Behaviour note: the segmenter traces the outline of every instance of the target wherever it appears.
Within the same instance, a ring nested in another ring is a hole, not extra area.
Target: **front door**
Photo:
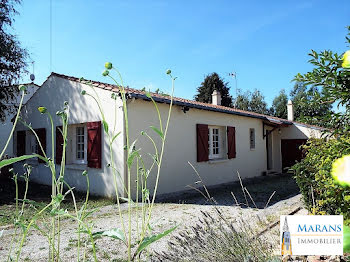
[[[305,139],[282,139],[281,142],[282,163],[283,172],[284,171],[292,166],[297,162],[301,161],[304,156],[303,153],[302,149],[300,147],[305,144],[307,140]]]
[[[266,144],[267,160],[267,170],[271,170],[273,165],[272,160],[273,162],[272,155],[272,132],[268,130],[266,130]]]

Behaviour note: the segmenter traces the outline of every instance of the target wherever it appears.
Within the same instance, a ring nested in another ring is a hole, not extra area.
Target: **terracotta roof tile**
[[[186,106],[191,106],[202,109],[212,111],[217,111],[225,113],[229,113],[239,115],[250,117],[257,118],[269,121],[273,123],[290,124],[294,123],[317,128],[322,129],[326,129],[321,127],[298,122],[296,121],[289,121],[285,119],[279,118],[273,116],[265,115],[249,111],[241,110],[223,106],[219,105],[215,105],[181,98],[173,97],[174,104]],[[100,88],[106,90],[111,90],[114,92],[119,93],[119,87],[116,85],[89,80],[77,78],[78,77],[69,76],[52,72],[50,75],[63,78],[72,81],[82,83],[86,82],[90,82],[92,86]],[[146,97],[146,92],[136,89],[125,87],[125,92],[131,95],[148,100],[150,99]],[[170,97],[162,95],[156,93],[150,92],[151,96],[157,102],[170,102]]]

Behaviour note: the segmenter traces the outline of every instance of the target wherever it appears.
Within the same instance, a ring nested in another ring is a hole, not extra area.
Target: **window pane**
[[[254,149],[255,147],[255,130],[256,129],[252,128],[250,130],[250,149]]]
[[[76,127],[76,159],[79,160],[84,160],[84,127]]]

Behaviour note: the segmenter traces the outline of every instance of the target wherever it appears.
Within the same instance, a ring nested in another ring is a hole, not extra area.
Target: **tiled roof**
[[[279,118],[272,116],[265,115],[253,112],[236,109],[219,105],[215,105],[181,98],[175,97],[174,96],[173,101],[174,105],[183,106],[211,111],[213,111],[231,114],[249,117],[261,119],[276,124],[285,124],[289,125],[293,123],[299,124],[320,129],[322,127],[302,123],[294,121],[289,121],[285,119]],[[86,82],[90,82],[92,86],[106,90],[118,93],[120,92],[119,86],[115,85],[101,82],[97,81],[88,80],[75,77],[56,73],[52,71],[51,75],[62,78],[72,81],[82,83]],[[141,90],[126,87],[125,90],[127,94],[131,95],[131,97],[140,98],[146,100],[151,100],[146,96],[146,92]],[[154,101],[161,103],[170,103],[170,97],[155,93],[150,93]]]

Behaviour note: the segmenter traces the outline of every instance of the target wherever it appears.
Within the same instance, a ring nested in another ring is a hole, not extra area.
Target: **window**
[[[81,126],[77,127],[76,128],[76,159],[79,160],[84,160],[85,152],[85,140],[84,136],[85,134],[84,127],[79,127]]]
[[[197,138],[197,162],[204,162],[209,160],[222,159],[231,159],[236,158],[236,134],[235,127],[229,126],[209,126],[206,124],[196,124]]]
[[[34,129],[35,132],[37,136],[37,138],[32,131],[25,131],[24,138],[25,139],[22,139],[23,146],[22,151],[27,153],[25,154],[31,154],[33,153],[38,154],[44,157],[45,154],[44,154],[42,150],[44,150],[45,153],[46,151],[46,129],[44,128],[37,128],[39,129]],[[46,162],[38,157],[38,162],[42,163]],[[41,148],[39,144],[39,143],[37,139],[39,139],[41,146]],[[22,146],[17,144],[18,148]],[[17,143],[20,142],[19,140]]]
[[[28,144],[29,142],[28,149],[29,151],[26,153],[29,154],[33,153],[38,154],[39,152],[39,144],[35,136],[32,132],[28,132],[28,137],[29,139]]]
[[[76,164],[86,164],[87,162],[87,142],[86,125],[82,124],[80,125],[73,125],[70,127],[71,135],[71,162],[75,163]]]
[[[255,149],[255,130],[254,128],[250,128],[249,132],[250,136],[250,148],[251,150]]]
[[[222,157],[223,145],[223,140],[222,142],[220,131],[221,131],[219,127],[215,127],[209,126],[209,159],[215,159],[220,158]]]
[[[102,168],[102,142],[101,121],[94,122],[89,122],[82,124],[74,124],[68,126],[67,135],[67,140],[66,155],[65,159],[67,164],[79,164],[86,165],[91,168]],[[61,131],[63,126],[56,126],[56,164],[61,164],[62,159],[63,155],[63,137]]]

